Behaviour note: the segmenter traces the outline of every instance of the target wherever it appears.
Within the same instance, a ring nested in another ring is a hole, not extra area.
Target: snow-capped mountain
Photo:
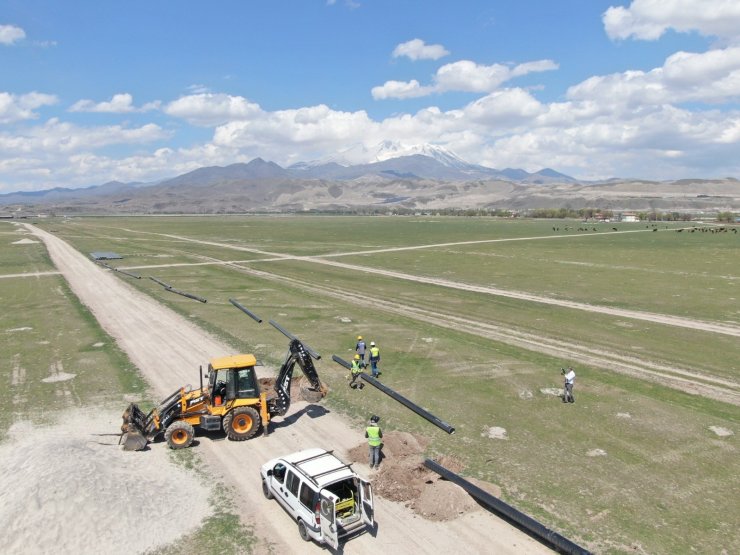
[[[392,159],[416,155],[422,155],[433,159],[448,167],[459,169],[469,168],[471,165],[447,149],[437,145],[427,144],[406,145],[397,141],[385,140],[372,147],[367,147],[362,144],[357,144],[350,147],[333,155],[319,159],[306,162],[300,162],[291,166],[290,169],[308,169],[333,164],[346,167],[384,162]]]

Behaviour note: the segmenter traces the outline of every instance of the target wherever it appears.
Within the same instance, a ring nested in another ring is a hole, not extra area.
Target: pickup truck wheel
[[[165,434],[165,438],[170,448],[175,449],[182,449],[190,446],[194,437],[194,430],[191,424],[184,421],[176,421],[167,428]]]
[[[298,529],[300,537],[305,541],[310,541],[311,539],[307,528],[305,524],[302,520],[298,520]]]
[[[273,499],[273,495],[269,488],[269,486],[265,480],[262,480],[262,489],[264,497],[269,500]]]
[[[229,439],[236,441],[244,441],[254,436],[257,432],[260,426],[261,420],[259,414],[254,408],[247,406],[238,407],[228,413],[223,420],[223,427]]]

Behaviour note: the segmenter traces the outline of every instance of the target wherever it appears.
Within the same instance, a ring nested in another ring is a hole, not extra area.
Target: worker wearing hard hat
[[[359,378],[365,365],[360,358],[359,354],[356,354],[353,359],[351,366],[351,380],[349,386],[353,389],[361,389],[365,386]]]
[[[369,353],[369,359],[372,373],[372,377],[377,378],[381,373],[378,368],[378,364],[380,360],[380,351],[375,342],[371,340]]]
[[[382,431],[378,423],[380,418],[374,414],[370,419],[369,425],[366,429],[365,436],[368,440],[369,448],[369,463],[371,469],[378,469],[381,456],[382,437],[383,437]]]
[[[366,344],[363,339],[364,338],[360,335],[357,336],[356,353],[360,356],[360,360],[364,361],[366,349]]]

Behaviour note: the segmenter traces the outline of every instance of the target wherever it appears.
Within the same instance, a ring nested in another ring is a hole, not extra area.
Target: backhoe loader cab
[[[300,390],[305,401],[318,402],[328,392],[319,379],[308,352],[299,340],[293,339],[290,344],[289,351],[276,380],[274,390],[268,399],[267,392],[261,391],[255,372],[256,358],[250,353],[217,358],[210,362],[200,388],[193,391],[189,386],[183,387],[173,393],[147,414],[132,402],[123,414],[122,435],[124,450],[140,450],[163,433],[170,448],[177,449],[189,447],[194,439],[195,427],[208,431],[224,431],[230,440],[243,441],[254,436],[262,426],[266,433],[271,417],[285,415],[291,403],[291,385],[293,369],[297,363],[309,382],[309,386]]]

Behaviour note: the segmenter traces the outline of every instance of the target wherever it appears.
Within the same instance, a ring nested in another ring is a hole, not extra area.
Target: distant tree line
[[[311,210],[307,212],[318,214],[369,215],[388,215],[411,216],[415,215],[481,217],[497,217],[514,218],[521,217],[543,219],[614,220],[622,214],[608,209],[589,208],[572,209],[568,208],[550,208],[532,209],[520,211],[508,209],[492,208],[470,208],[466,209],[454,208],[426,209],[412,208],[400,206],[367,206],[333,210]],[[654,211],[633,212],[639,221],[662,222],[679,221],[691,221],[697,218],[697,214],[672,211],[668,212]],[[732,212],[721,212],[716,215],[716,219],[721,222],[736,222],[737,215]]]

